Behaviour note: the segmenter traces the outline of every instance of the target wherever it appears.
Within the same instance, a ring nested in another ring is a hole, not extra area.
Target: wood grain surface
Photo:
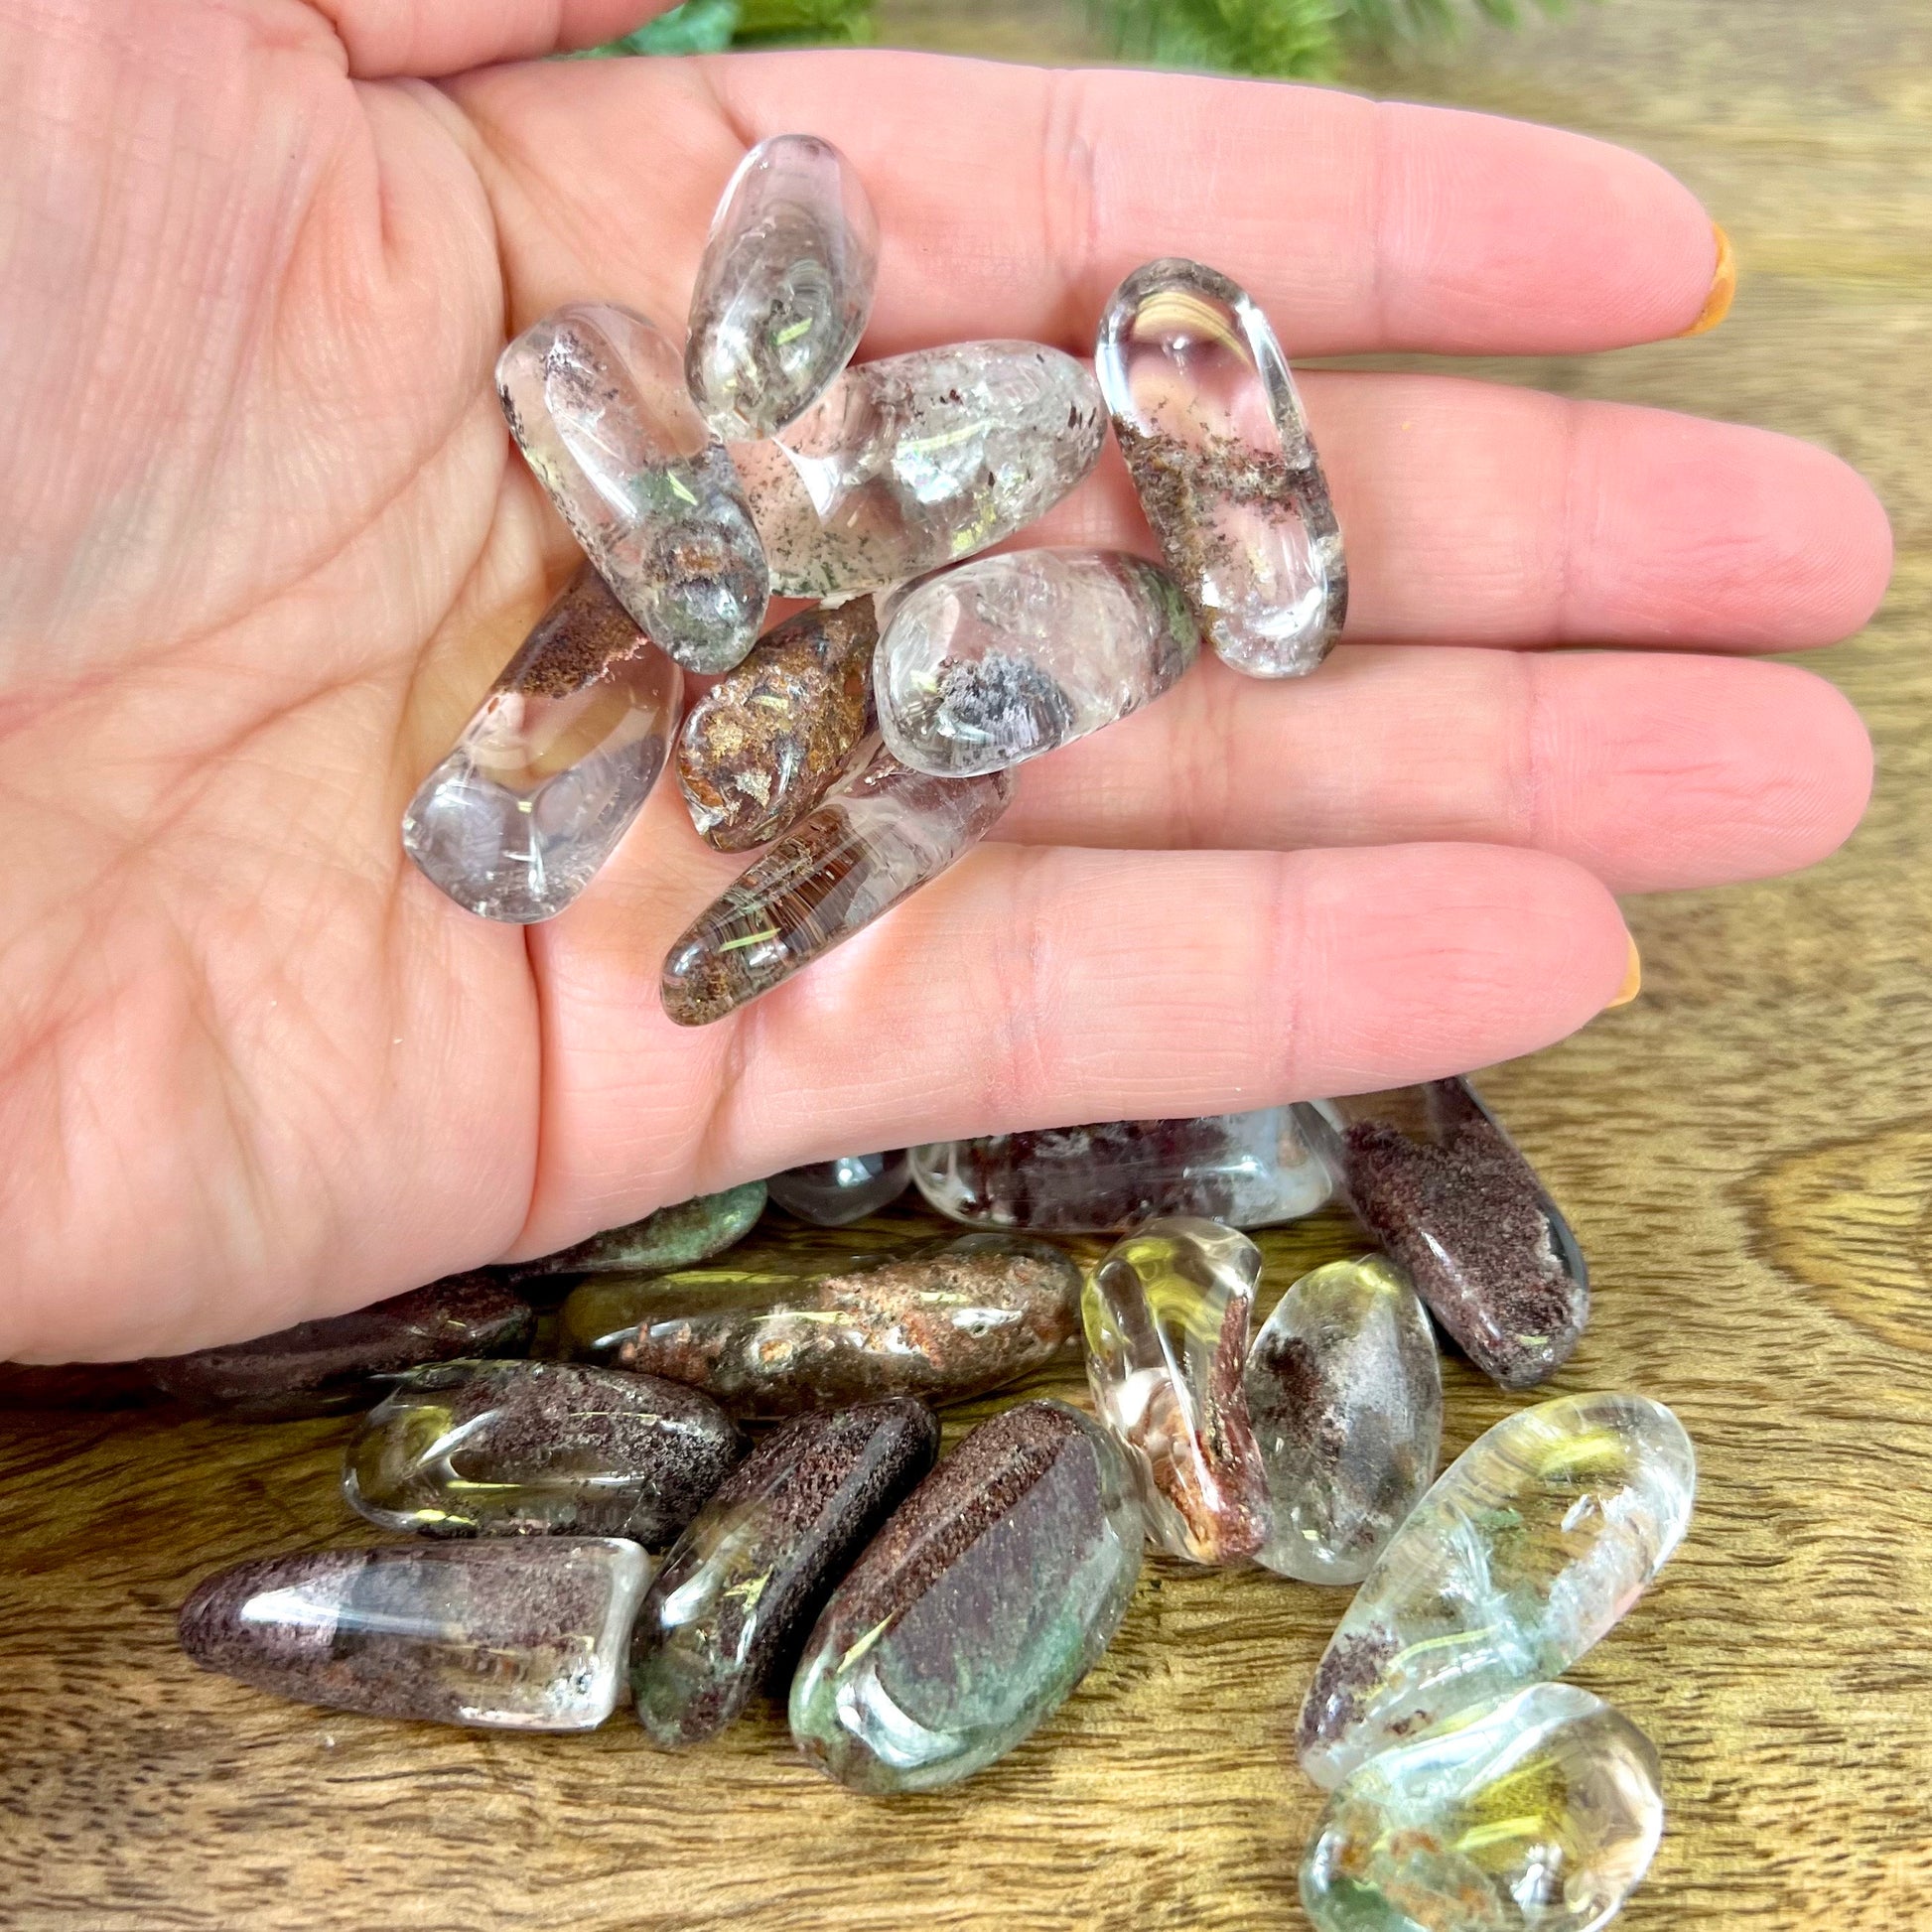
[[[1672,1821],[1655,1872],[1622,1921],[1635,1932],[1759,1926],[1880,1932],[1932,1923],[1932,1045],[1927,614],[1932,593],[1932,23],[1923,0],[1606,0],[1564,23],[1378,67],[1365,85],[1562,122],[1637,145],[1683,174],[1732,232],[1744,273],[1734,318],[1714,337],[1609,357],[1491,368],[1497,378],[1739,417],[1826,442],[1876,479],[1901,540],[1897,585],[1870,634],[1822,663],[1859,701],[1880,744],[1880,791],[1850,850],[1799,881],[1633,904],[1646,970],[1643,997],[1556,1050],[1494,1072],[1484,1084],[1569,1208],[1596,1270],[1595,1323],[1558,1389],[1636,1388],[1672,1404],[1697,1440],[1705,1475],[1693,1537],[1655,1591],[1575,1677],[1617,1701],[1663,1748]],[[174,1611],[192,1583],[219,1563],[359,1537],[335,1488],[345,1424],[230,1427],[143,1409],[0,1415],[0,1926],[74,1931],[757,1927],[761,1932],[1302,1927],[1294,1874],[1318,1802],[1289,1758],[1295,1710],[1343,1597],[1255,1575],[1206,1575],[1153,1562],[1120,1640],[1080,1692],[1029,1746],[952,1794],[887,1803],[849,1797],[793,1761],[771,1713],[698,1754],[659,1756],[624,1719],[589,1738],[522,1738],[401,1725],[284,1705],[190,1668],[174,1647]],[[1079,9],[900,1],[885,9],[892,37],[1066,58],[1088,33]],[[1329,1216],[1267,1238],[1270,1293],[1355,1239]],[[1502,1414],[1505,1398],[1450,1370],[1450,1449]]]

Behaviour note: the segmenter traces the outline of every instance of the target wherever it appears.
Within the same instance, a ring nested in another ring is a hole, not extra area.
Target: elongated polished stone
[[[1657,1752],[1643,1732],[1604,1702],[1573,1685],[1541,1684],[1465,1715],[1465,1721],[1390,1746],[1354,1773],[1329,1801],[1302,1865],[1302,1902],[1317,1932],[1593,1932],[1613,1918],[1649,1870],[1665,1822]]]
[[[1458,1077],[1415,1087],[1338,1099],[1303,1113],[1310,1138],[1329,1155],[1351,1206],[1363,1224],[1406,1271],[1443,1327],[1475,1365],[1507,1389],[1528,1388],[1551,1377],[1572,1354],[1587,1325],[1589,1308],[1587,1267],[1569,1225],[1518,1149],[1466,1080]]]
[[[681,358],[672,344],[644,317],[613,305],[589,304],[561,308],[507,345],[495,367],[498,393],[511,431],[530,467],[613,593],[651,640],[685,668],[708,674],[729,670],[752,648],[761,626],[769,589],[765,560],[739,478],[722,444],[708,432],[686,390]]]
[[[881,1794],[933,1790],[966,1777],[1011,1750],[1056,1710],[1108,1646],[1124,1615],[1140,1573],[1144,1535],[1124,1455],[1103,1430],[1065,1405],[1039,1399],[1011,1407],[975,1429],[893,1515],[828,1601],[808,1640],[790,1693],[790,1724],[797,1745],[816,1766],[856,1790]]]
[[[1307,1142],[1296,1110],[1284,1106],[1240,1114],[1167,1120],[1129,1120],[930,1144],[911,1150],[912,1176],[926,1202],[939,1212],[968,1226],[1050,1232],[1120,1232],[1159,1215],[1196,1216],[1247,1229],[1293,1220],[1321,1208],[1333,1191],[1329,1168]]]
[[[864,333],[876,281],[879,230],[871,202],[854,169],[834,145],[811,135],[790,134],[763,139],[745,154],[720,202],[695,281],[685,358],[689,391],[709,424],[720,437],[751,441],[772,436],[810,406],[845,367]]]
[[[1478,1703],[1563,1674],[1617,1623],[1680,1543],[1690,1520],[1696,1482],[1695,1451],[1671,1411],[1641,1395],[1595,1394],[1560,1398],[1513,1414],[1476,1441],[1442,1476],[1398,1531],[1358,1592],[1323,1656],[1302,1711],[1299,1747],[1304,1767],[1316,1783],[1330,1788],[1393,1740],[1452,1718]]]
[[[904,1149],[882,1153],[840,1157],[831,1161],[804,1165],[768,1177],[771,1199],[803,1221],[822,1227],[844,1226],[874,1212],[897,1198],[911,1183],[910,1164]]]
[[[657,781],[677,723],[682,678],[678,666],[647,641],[593,569],[585,565],[553,603],[465,728],[454,749],[420,785],[402,820],[403,848],[421,871],[456,902],[483,917],[524,924],[550,918],[570,904],[611,856]]]
[[[180,1641],[194,1663],[281,1697],[379,1716],[487,1727],[556,1731],[593,1729],[612,1714],[620,1694],[624,1643],[649,1572],[648,1559],[634,1543],[613,1539],[546,1538],[330,1551],[245,1562],[205,1580],[180,1613]]]
[[[767,1198],[766,1182],[759,1180],[669,1205],[637,1221],[603,1231],[574,1246],[513,1266],[504,1272],[511,1281],[530,1281],[571,1274],[653,1273],[688,1267],[729,1249],[747,1235],[759,1219]]]
[[[770,842],[812,809],[851,767],[873,726],[872,657],[879,631],[872,598],[860,597],[840,606],[805,611],[782,624],[692,708],[678,737],[676,772],[696,830],[718,850],[741,851]]]
[[[791,1670],[804,1637],[831,1590],[898,1502],[930,1470],[939,1442],[938,1424],[922,1403],[902,1398],[826,1413],[798,1416],[767,1438],[725,1482],[670,1553],[643,1600],[628,1652],[635,1713],[655,1743],[672,1748],[706,1741],[733,1724],[757,1689]]]
[[[769,990],[876,920],[963,857],[994,826],[1012,798],[1014,781],[1008,771],[955,782],[912,772],[882,752],[856,779],[818,808],[759,858],[670,948],[662,973],[661,998],[669,1018],[684,1026],[708,1025]]]
[[[264,1336],[147,1363],[157,1385],[171,1394],[237,1420],[270,1421],[343,1413],[370,1406],[391,1378],[423,1364],[463,1357],[511,1357],[527,1352],[535,1330],[535,1313],[523,1298],[484,1274],[457,1275],[342,1315],[303,1322]]]
[[[1242,1381],[1254,1293],[1262,1262],[1255,1244],[1238,1231],[1198,1218],[1169,1217],[1150,1222],[1118,1243],[1092,1272],[1082,1299],[1088,1373],[1097,1411],[1130,1452],[1152,1540],[1172,1555],[1202,1564],[1229,1564],[1254,1557],[1270,1527],[1266,1477],[1249,1420]]]
[[[976,560],[921,584],[896,604],[877,650],[873,676],[881,731],[888,750],[908,766],[945,776],[968,776],[1014,765],[1115,722],[1168,691],[1193,661],[1198,645],[1198,628],[1173,582],[1159,567],[1119,553],[1035,548]]]
[[[1429,1319],[1406,1275],[1381,1256],[1325,1264],[1296,1282],[1284,1296],[1250,1347],[1244,1378],[1250,1418],[1266,1475],[1272,1526],[1257,1561],[1280,1574],[1315,1584],[1358,1584],[1434,1480],[1441,1449],[1443,1406],[1440,1357]]]
[[[1030,1374],[1057,1357],[1078,1332],[1081,1278],[1078,1266],[1057,1249],[1022,1236],[972,1235],[815,1277],[723,1269],[689,1271],[644,1280],[586,1283],[568,1298],[561,1316],[564,1345],[574,1354],[699,1386],[737,1415],[767,1418],[906,1393],[937,1403],[967,1399]]]
[[[581,1534],[625,1537],[654,1548],[670,1543],[722,1481],[740,1453],[739,1431],[716,1403],[681,1384],[576,1364],[534,1361],[465,1361],[412,1371],[364,1421],[345,1452],[344,1490],[350,1507],[384,1528],[444,1535]]]
[[[1035,521],[1085,478],[1097,459],[1104,435],[1104,407],[1092,377],[1079,362],[1055,349],[1026,342],[987,342],[924,349],[848,368],[822,399],[773,441],[732,446],[778,594],[825,599],[881,589],[979,552]]]
[[[1347,580],[1341,541],[1327,487],[1290,370],[1266,317],[1237,283],[1198,263],[1171,257],[1139,268],[1122,283],[1103,314],[1095,365],[1134,485],[1168,562],[1191,602],[1211,647],[1237,670],[1265,678],[1302,675],[1318,665],[1340,633],[1346,610]]]

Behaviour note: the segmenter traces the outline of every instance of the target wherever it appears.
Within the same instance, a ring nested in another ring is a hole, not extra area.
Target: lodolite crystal
[[[1454,1718],[1478,1703],[1563,1674],[1617,1623],[1678,1546],[1690,1521],[1696,1476],[1693,1447],[1671,1411],[1642,1396],[1599,1394],[1561,1398],[1517,1412],[1486,1432],[1450,1466],[1397,1531],[1337,1627],[1307,1696],[1300,1724],[1300,1760],[1315,1783],[1331,1788],[1392,1741]]]
[[[577,1244],[501,1271],[511,1280],[522,1282],[576,1274],[646,1273],[689,1267],[736,1245],[756,1224],[766,1202],[766,1184],[760,1180],[671,1204],[637,1221],[605,1230]]]
[[[1340,633],[1346,610],[1347,581],[1339,530],[1288,364],[1264,315],[1237,284],[1198,263],[1171,257],[1139,268],[1119,286],[1103,315],[1095,366],[1119,442],[1145,512],[1214,650],[1237,670],[1265,678],[1306,674],[1320,662]]]
[[[910,1164],[904,1149],[885,1153],[849,1156],[787,1170],[767,1179],[771,1198],[792,1214],[813,1225],[828,1227],[844,1226],[874,1212],[897,1198],[911,1184]]]
[[[679,667],[650,644],[591,566],[585,565],[553,603],[462,732],[455,748],[419,786],[401,822],[405,852],[426,876],[467,911],[518,924],[545,920],[563,910],[600,871],[635,818],[663,767],[680,707]]]

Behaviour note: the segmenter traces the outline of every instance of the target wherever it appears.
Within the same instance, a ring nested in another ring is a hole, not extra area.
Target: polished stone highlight
[[[1149,1534],[1164,1551],[1188,1561],[1219,1566],[1251,1559],[1263,1545],[1270,1524],[1266,1475],[1248,1417],[1242,1377],[1261,1252],[1243,1233],[1190,1216],[1155,1219],[1114,1246],[1086,1283],[1083,1306],[1088,1374],[1097,1412],[1127,1449],[1139,1483]]]
[[[1462,1722],[1392,1745],[1357,1770],[1329,1801],[1302,1866],[1301,1897],[1316,1932],[1595,1932],[1614,1917],[1646,1874],[1660,1843],[1664,1821],[1659,1756],[1643,1732],[1601,1700],[1572,1685],[1541,1684],[1467,1714]]]
[[[744,1238],[758,1222],[767,1199],[766,1182],[759,1180],[669,1205],[639,1220],[603,1231],[576,1245],[503,1270],[509,1280],[528,1281],[577,1274],[624,1274],[661,1272],[692,1266],[726,1250]]]
[[[791,1671],[804,1638],[830,1592],[898,1502],[931,1468],[940,1439],[937,1421],[921,1403],[903,1398],[796,1418],[771,1435],[724,1483],[666,1559],[640,1607],[629,1652],[630,1683],[637,1717],[655,1743],[671,1748],[705,1742],[731,1725],[757,1689]]]
[[[722,196],[695,280],[684,367],[691,395],[709,425],[722,438],[752,441],[771,437],[811,405],[847,365],[864,332],[873,299],[879,246],[877,220],[867,192],[847,159],[832,144],[808,134],[767,137],[746,153]]]
[[[1096,349],[1096,369],[1142,507],[1213,649],[1236,670],[1262,677],[1302,676],[1318,665],[1341,633],[1347,604],[1347,577],[1339,528],[1292,374],[1267,319],[1242,288],[1212,268],[1171,257],[1139,268],[1120,285],[1104,313]]]
[[[1358,1584],[1436,1477],[1443,1430],[1441,1363],[1430,1320],[1405,1274],[1381,1256],[1329,1263],[1301,1278],[1283,1297],[1250,1347],[1244,1377],[1249,1413],[1266,1477],[1272,1526],[1256,1560],[1273,1571],[1305,1582],[1332,1585]]]
[[[1305,1702],[1300,1723],[1300,1760],[1315,1783],[1331,1788],[1389,1743],[1455,1717],[1481,1702],[1565,1673],[1616,1624],[1660,1570],[1689,1527],[1696,1485],[1695,1451],[1673,1413],[1636,1394],[1569,1396],[1516,1412],[1483,1435],[1446,1471],[1396,1533],[1333,1635]]]
[[[899,1197],[911,1183],[910,1162],[904,1149],[881,1153],[840,1157],[834,1160],[804,1165],[770,1176],[766,1183],[773,1201],[800,1219],[821,1227],[842,1227],[873,1213]]]
[[[558,1538],[393,1546],[296,1555],[246,1562],[205,1580],[180,1613],[180,1642],[194,1663],[279,1697],[383,1717],[526,1730],[591,1730],[608,1718],[619,1700],[624,1644],[648,1574],[649,1561],[634,1543],[613,1539]]]
[[[1011,1407],[973,1431],[887,1522],[827,1604],[806,1644],[790,1693],[790,1724],[798,1747],[818,1768],[856,1790],[881,1794],[929,1790],[957,1782],[1013,1749],[1062,1703],[1111,1642],[1133,1593],[1142,1562],[1142,1527],[1129,1473],[1118,1446],[1090,1420],[1059,1403],[1041,1400]]]
[[[682,360],[673,345],[644,317],[613,305],[579,304],[556,311],[510,342],[498,359],[495,378],[505,417],[525,459],[605,582],[650,640],[685,668],[706,674],[729,670],[753,647],[762,623],[769,588],[766,564],[740,479],[722,444],[707,430],[685,388]]]

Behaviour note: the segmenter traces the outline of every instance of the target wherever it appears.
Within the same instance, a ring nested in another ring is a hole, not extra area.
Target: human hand
[[[1828,455],[1763,433],[1428,376],[1312,372],[1303,386],[1350,549],[1349,642],[1311,680],[1266,685],[1203,662],[1158,706],[1026,769],[998,840],[812,971],[710,1029],[674,1027],[656,999],[665,947],[738,869],[699,842],[668,782],[584,898],[528,932],[464,915],[402,859],[399,812],[570,567],[570,544],[508,446],[489,378],[503,337],[566,299],[618,300],[678,326],[714,200],[747,143],[777,131],[822,132],[849,152],[879,207],[885,245],[868,356],[968,337],[1029,336],[1081,350],[1122,272],[1171,251],[1213,261],[1253,289],[1291,351],[1574,352],[1674,335],[1699,315],[1716,260],[1710,224],[1688,193],[1638,157],[1554,131],[1297,88],[1127,73],[1063,74],[878,53],[483,67],[621,32],[638,0],[0,0],[0,348],[16,435],[0,483],[0,715],[10,839],[0,897],[0,1356],[108,1358],[183,1350],[336,1311],[491,1258],[540,1253],[682,1196],[837,1153],[1056,1122],[1207,1112],[1418,1079],[1530,1050],[1585,1023],[1625,979],[1628,941],[1611,894],[1769,875],[1822,857],[1858,820],[1869,778],[1863,729],[1829,685],[1748,654],[1833,641],[1870,615],[1889,567],[1885,519],[1861,482]],[[1115,458],[1028,540],[1152,545]]]

